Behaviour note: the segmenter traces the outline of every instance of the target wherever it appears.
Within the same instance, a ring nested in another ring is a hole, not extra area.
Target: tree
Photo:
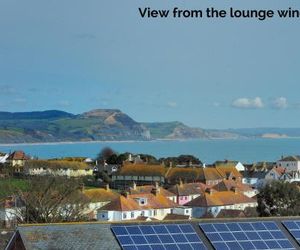
[[[103,162],[108,160],[112,155],[116,154],[110,147],[106,147],[104,148],[100,151],[100,152],[97,157],[97,160],[103,163]]]
[[[257,211],[260,216],[293,216],[300,215],[300,193],[299,188],[297,184],[285,182],[277,181],[273,181],[263,187],[258,195],[258,204]]]
[[[60,177],[34,177],[30,182],[26,191],[19,190],[17,196],[20,204],[16,214],[18,221],[24,223],[50,223],[61,222],[80,221],[87,220],[87,217],[85,213],[87,207],[88,199],[81,193],[82,183],[77,180]]]

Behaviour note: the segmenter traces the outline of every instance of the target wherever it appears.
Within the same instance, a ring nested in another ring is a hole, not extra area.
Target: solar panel
[[[236,250],[243,249],[247,250],[252,249],[295,249],[294,247],[287,238],[278,227],[275,222],[271,221],[257,221],[255,222],[239,222],[217,223],[199,223],[200,227],[205,234],[216,250],[227,250],[234,249]]]
[[[191,224],[158,224],[156,225],[121,225],[111,226],[111,228],[120,245],[123,250],[196,250],[207,249],[202,241],[194,229]]]
[[[292,221],[282,221],[283,224],[291,234],[296,240],[300,246],[300,220],[294,220]]]

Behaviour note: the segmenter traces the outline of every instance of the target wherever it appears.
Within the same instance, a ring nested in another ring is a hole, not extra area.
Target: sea
[[[28,155],[42,159],[47,159],[64,157],[69,156],[75,156],[95,158],[100,151],[105,147],[109,147],[118,153],[129,152],[136,154],[151,154],[157,158],[171,156],[178,156],[182,154],[190,154],[199,158],[203,163],[210,164],[217,160],[236,160],[245,163],[250,163],[262,161],[275,161],[286,155],[300,155],[300,138],[268,139],[230,139],[200,140],[168,140],[146,141],[133,141],[111,142],[88,142],[56,143],[34,144],[18,144],[0,145],[0,151],[9,153],[18,150],[22,150]]]

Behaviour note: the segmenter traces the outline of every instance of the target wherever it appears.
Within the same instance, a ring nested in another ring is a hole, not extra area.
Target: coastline
[[[226,140],[252,140],[267,139],[271,140],[290,139],[300,139],[300,137],[240,137],[238,138],[193,138],[179,139],[181,138],[175,139],[164,139],[142,140],[109,140],[101,141],[103,140],[87,141],[68,141],[46,142],[35,142],[29,143],[31,142],[19,143],[0,143],[1,148],[2,147],[7,146],[28,146],[59,145],[81,144],[87,144],[108,143],[130,143],[149,142],[170,141],[174,141],[178,142],[203,140],[203,141]]]

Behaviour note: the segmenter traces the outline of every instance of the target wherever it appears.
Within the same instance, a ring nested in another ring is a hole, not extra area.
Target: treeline
[[[102,164],[101,163],[105,162],[108,164],[114,164],[121,165],[124,161],[129,160],[130,154],[133,160],[139,158],[141,161],[146,162],[150,164],[163,164],[168,167],[170,166],[181,165],[187,165],[185,166],[194,165],[198,165],[202,166],[202,162],[196,157],[192,155],[181,155],[177,157],[168,157],[158,158],[158,160],[155,156],[148,154],[133,154],[129,152],[121,153],[120,154],[113,150],[113,149],[107,147],[103,149],[102,149],[100,153],[98,154],[97,159],[98,163]]]

